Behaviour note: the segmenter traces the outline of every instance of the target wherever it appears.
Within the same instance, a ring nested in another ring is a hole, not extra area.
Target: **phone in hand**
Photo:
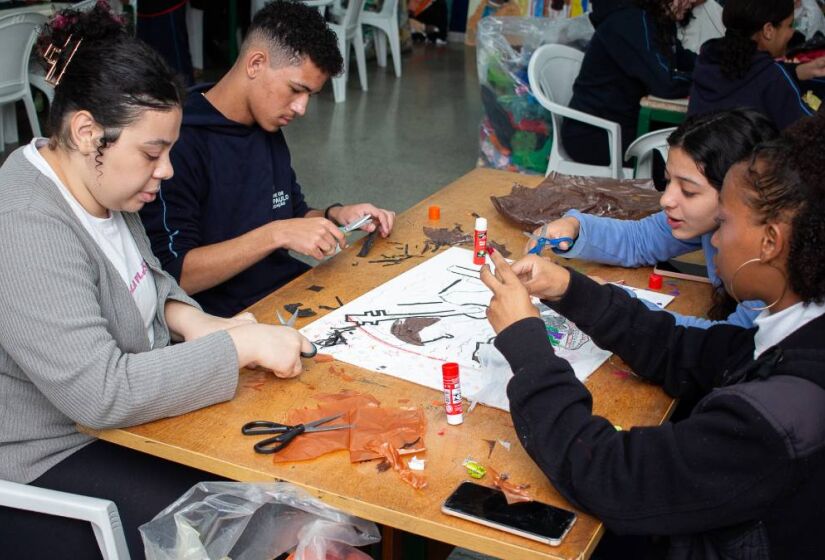
[[[536,501],[508,504],[503,493],[497,489],[465,481],[448,497],[442,506],[442,512],[451,515],[557,547],[576,521],[576,513]]]
[[[679,278],[687,280],[711,283],[706,265],[677,260],[678,259],[671,259],[667,261],[657,263],[654,268],[654,272],[663,276],[667,276]]]

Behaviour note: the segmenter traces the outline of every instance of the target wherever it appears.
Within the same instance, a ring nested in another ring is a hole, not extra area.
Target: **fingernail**
[[[487,249],[488,253],[491,255],[495,253],[495,248],[489,245],[488,244]]]

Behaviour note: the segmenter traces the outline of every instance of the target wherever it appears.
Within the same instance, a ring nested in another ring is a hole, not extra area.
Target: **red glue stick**
[[[448,425],[457,425],[463,423],[463,414],[461,393],[459,375],[459,367],[457,363],[444,363],[442,367],[445,407]]]
[[[482,265],[486,263],[487,243],[487,220],[482,217],[478,217],[475,222],[474,243],[474,250],[473,263],[477,265]]]

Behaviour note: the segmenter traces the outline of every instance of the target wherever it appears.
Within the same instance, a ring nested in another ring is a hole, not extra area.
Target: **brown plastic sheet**
[[[504,217],[525,231],[532,231],[544,224],[559,218],[568,210],[575,209],[588,214],[623,219],[639,219],[658,211],[661,194],[654,189],[652,179],[619,179],[573,176],[553,173],[534,189],[515,183],[510,194],[498,197],[491,195],[491,200],[497,211]]]
[[[291,425],[308,422],[341,412],[345,415],[327,425],[344,424],[354,425],[352,429],[310,433],[299,436],[284,449],[273,455],[273,460],[277,463],[312,459],[333,451],[349,449],[351,463],[380,458],[384,456],[379,450],[382,443],[386,443],[401,454],[421,453],[426,450],[423,439],[426,432],[426,421],[422,409],[381,408],[377,399],[371,395],[348,391],[333,394],[323,394],[315,396],[320,405],[316,408],[295,409],[288,413],[286,423]]]
[[[322,394],[315,397],[320,403],[317,408],[294,409],[288,413],[286,423],[292,425],[309,422],[328,416],[343,412],[345,416],[327,425],[342,424],[351,424],[351,417],[352,411],[361,408],[378,407],[379,401],[370,395],[347,391],[335,394]],[[285,448],[273,455],[273,460],[277,463],[312,459],[333,451],[349,449],[351,430],[344,429],[324,432],[316,432],[299,436]]]
[[[523,502],[529,502],[533,500],[528,491],[529,485],[525,484],[516,485],[509,480],[509,476],[505,473],[499,473],[494,469],[488,466],[487,470],[493,477],[493,484],[501,490],[504,494],[508,504]]]
[[[399,475],[403,481],[417,489],[421,489],[427,486],[427,481],[424,476],[410,470],[402,458],[398,448],[394,447],[386,441],[379,443],[375,440],[372,440],[371,445],[373,451],[383,457]]]
[[[354,411],[351,417],[355,428],[350,435],[350,458],[352,462],[357,462],[381,458],[384,454],[375,450],[383,443],[387,443],[402,455],[407,454],[420,453],[426,450],[424,443],[424,436],[426,432],[426,420],[421,408],[412,409],[361,407]]]

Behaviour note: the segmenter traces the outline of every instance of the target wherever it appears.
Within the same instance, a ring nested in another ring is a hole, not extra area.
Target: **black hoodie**
[[[671,397],[702,398],[686,420],[617,432],[610,420],[593,414],[593,399],[567,361],[555,355],[542,320],[532,318],[521,320],[501,332],[495,342],[515,372],[507,388],[513,422],[522,445],[558,490],[573,503],[601,519],[609,529],[621,534],[671,535],[670,559],[763,558],[825,558],[825,542],[820,535],[825,495],[825,350],[821,349],[825,330],[825,315],[810,321],[754,360],[754,329],[721,324],[706,330],[676,326],[672,315],[653,311],[615,286],[602,286],[574,271],[567,292],[559,302],[545,302],[591,337],[599,347],[615,352],[640,376],[661,385]]]
[[[785,128],[799,119],[812,114],[812,110],[802,99],[799,85],[793,73],[793,68],[774,61],[767,52],[757,51],[753,56],[750,67],[742,79],[730,79],[721,72],[720,59],[721,40],[715,39],[707,42],[703,45],[694,70],[688,110],[688,115],[698,114],[741,107],[752,108],[768,116],[780,130]]]
[[[657,43],[654,20],[644,11],[624,0],[600,0],[594,7],[594,14],[590,17],[597,29],[585,53],[579,74],[574,83],[570,107],[617,123],[621,126],[623,151],[635,137],[641,97],[650,94],[666,98],[686,97],[690,87],[690,72],[693,67],[695,54],[682,48],[678,40],[669,52],[663,52]],[[607,156],[607,137],[604,131],[568,118],[562,128],[563,142],[568,153],[577,161],[597,164]],[[603,157],[593,157],[593,152],[597,152]]]
[[[180,137],[170,153],[175,175],[162,183],[158,199],[142,208],[141,216],[154,252],[166,270],[179,281],[184,259],[188,250],[233,239],[275,220],[303,217],[309,210],[291,165],[289,151],[282,131],[270,133],[256,125],[248,126],[227,119],[200,93],[211,88],[209,83],[192,89],[185,105]],[[207,312],[221,316],[231,316],[249,306],[308,269],[306,265],[290,257],[286,250],[277,250],[247,269],[223,283],[193,296]]]

